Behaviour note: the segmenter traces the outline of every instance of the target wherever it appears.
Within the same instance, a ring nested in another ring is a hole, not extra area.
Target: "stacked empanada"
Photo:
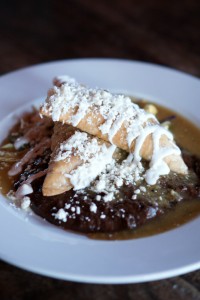
[[[161,126],[155,116],[142,109],[128,97],[124,95],[114,94],[101,89],[91,89],[86,87],[67,77],[61,77],[54,80],[54,87],[49,90],[47,98],[40,110],[40,114],[51,118],[55,123],[54,133],[52,137],[52,156],[48,171],[43,186],[43,194],[48,196],[62,193],[72,188],[77,189],[81,189],[89,185],[92,180],[99,175],[112,158],[114,152],[117,147],[122,149],[130,153],[126,160],[136,165],[143,159],[150,161],[148,170],[146,172],[145,177],[147,184],[155,184],[159,177],[167,174],[171,171],[181,174],[187,174],[187,168],[181,156],[181,151],[174,142],[172,134]]]

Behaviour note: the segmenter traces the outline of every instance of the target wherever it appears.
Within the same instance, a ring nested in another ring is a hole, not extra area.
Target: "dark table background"
[[[0,0],[0,75],[19,68],[39,63],[62,59],[90,57],[107,57],[131,59],[155,63],[171,67],[200,77],[200,0],[165,1],[159,0],[98,0],[50,0],[20,1]],[[0,300],[37,299],[47,299],[51,300],[58,299],[140,299],[144,300],[183,299],[196,300],[200,299],[200,271],[193,272],[188,274],[170,279],[140,284],[114,285],[100,285],[76,283],[53,279],[27,272],[0,261]]]

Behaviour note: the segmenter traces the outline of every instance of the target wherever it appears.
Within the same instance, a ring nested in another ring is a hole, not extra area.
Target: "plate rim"
[[[68,275],[61,273],[57,274],[50,271],[42,270],[34,270],[34,267],[25,266],[21,263],[14,262],[1,253],[0,249],[0,257],[5,261],[12,264],[22,268],[26,270],[52,277],[57,278],[68,280],[71,280],[79,282],[96,283],[108,283],[117,284],[122,283],[145,282],[145,281],[162,279],[171,277],[195,270],[200,268],[200,260],[194,265],[185,266],[177,270],[167,271],[162,272],[154,273],[154,275],[147,275],[146,277],[143,275],[135,277],[131,275],[127,276],[119,276],[115,277],[109,276],[95,276],[97,277],[85,276],[76,274],[72,275],[68,274]],[[91,62],[95,63],[96,61],[101,62],[106,62],[110,61],[114,63],[122,63],[139,65],[152,67],[156,69],[160,69],[164,70],[169,71],[177,75],[185,76],[193,80],[197,80],[200,85],[200,80],[196,77],[178,70],[175,70],[168,67],[149,63],[131,60],[126,59],[108,58],[82,58],[77,59],[57,60],[56,61],[41,63],[43,64],[37,64],[23,68],[15,70],[4,75],[1,75],[0,80],[0,84],[2,79],[11,75],[16,75],[20,72],[22,73],[33,68],[42,68],[51,64],[73,63],[82,62]],[[12,116],[13,112],[10,113]],[[122,241],[118,243],[125,242]]]

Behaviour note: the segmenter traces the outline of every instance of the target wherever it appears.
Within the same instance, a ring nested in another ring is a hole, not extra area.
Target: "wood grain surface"
[[[200,77],[200,0],[165,1],[157,0],[103,0],[99,1],[91,0],[51,0],[19,1],[1,0],[0,4],[0,74],[4,74],[13,70],[34,64],[62,59],[90,57],[106,57],[130,59],[156,63],[174,68],[191,74]],[[84,284],[69,282],[53,279],[38,275],[22,270],[0,261],[0,300],[38,299],[47,299],[51,300],[60,299],[108,299],[177,300],[200,300],[200,271],[193,272],[182,276],[164,280],[138,284],[116,285],[106,285]]]

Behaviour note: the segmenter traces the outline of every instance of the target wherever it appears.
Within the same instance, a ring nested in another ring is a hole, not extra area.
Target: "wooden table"
[[[99,1],[89,0],[60,0],[10,1],[1,1],[0,12],[0,73],[3,74],[25,66],[55,60],[72,58],[93,57],[109,57],[130,59],[156,63],[181,70],[200,77],[200,0],[173,1],[149,0],[104,0]],[[11,299],[15,300],[22,299],[97,299],[140,299],[144,300],[183,299],[195,300],[200,299],[200,270],[186,275],[170,279],[140,284],[116,285],[98,285],[74,283],[48,278],[21,270],[1,261],[0,266],[0,300]]]

